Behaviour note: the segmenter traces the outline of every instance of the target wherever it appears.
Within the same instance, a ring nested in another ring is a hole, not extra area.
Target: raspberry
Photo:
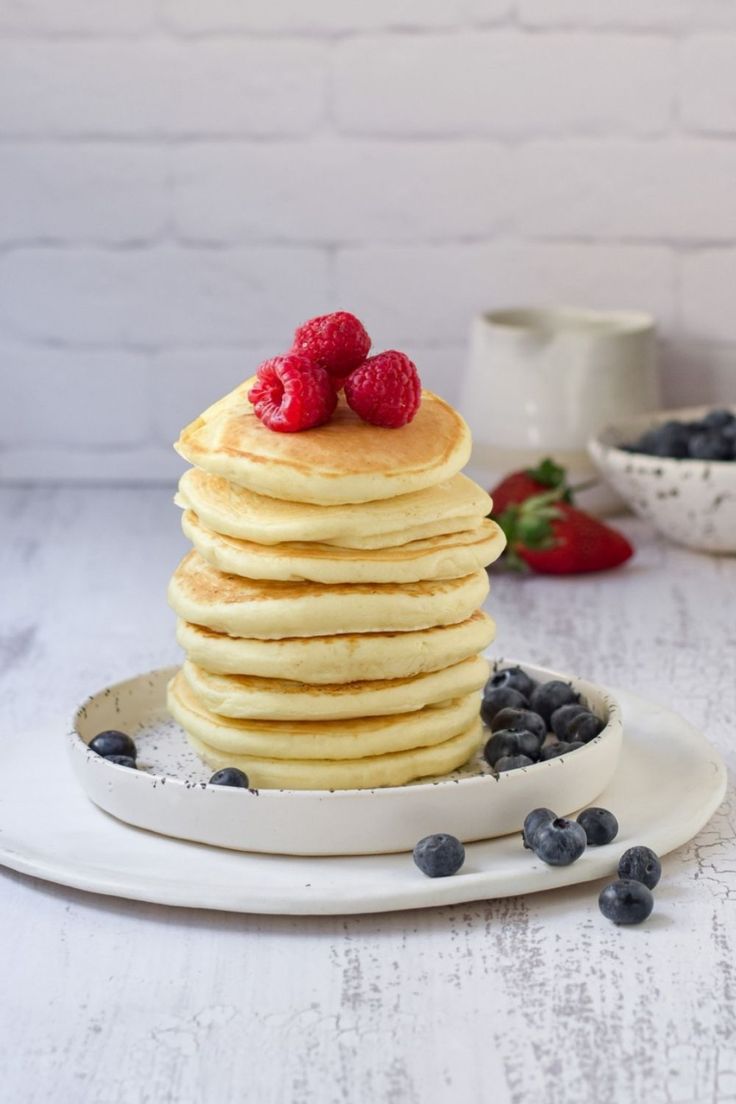
[[[371,345],[370,337],[359,320],[348,312],[341,311],[311,319],[296,330],[291,352],[304,355],[336,377],[344,377],[361,364],[367,356]]]
[[[324,369],[301,355],[287,354],[266,361],[257,369],[257,380],[248,394],[256,415],[269,429],[279,432],[296,432],[318,426],[329,420],[337,403],[337,396],[329,375]]]
[[[418,411],[421,401],[421,384],[415,365],[404,353],[390,350],[368,359],[348,377],[345,383],[345,396],[350,407],[364,420],[372,424],[389,428],[398,428],[410,422]]]

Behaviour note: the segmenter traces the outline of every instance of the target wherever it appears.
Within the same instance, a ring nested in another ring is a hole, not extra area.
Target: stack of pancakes
[[[248,380],[185,429],[175,447],[194,466],[182,476],[176,501],[184,508],[183,530],[194,546],[172,576],[168,598],[178,617],[178,639],[188,658],[169,687],[168,706],[200,756],[213,768],[239,766],[255,788],[339,789],[397,785],[457,768],[472,756],[481,740],[477,693],[487,676],[487,663],[478,655],[494,638],[494,622],[479,609],[489,591],[485,567],[504,550],[504,534],[487,516],[492,504],[487,494],[459,472],[470,454],[470,433],[463,419],[445,402],[426,390],[414,421],[399,429],[378,428],[361,421],[341,399],[332,421],[318,428],[294,434],[274,433],[257,419],[247,398]]]

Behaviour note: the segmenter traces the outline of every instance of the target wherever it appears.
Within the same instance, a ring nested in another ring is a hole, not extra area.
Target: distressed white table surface
[[[10,1104],[166,1104],[417,1102],[681,1104],[736,1101],[736,855],[733,794],[699,839],[667,859],[653,919],[640,929],[619,930],[602,920],[595,905],[599,885],[503,901],[362,918],[290,919],[184,911],[87,895],[3,871],[0,877],[0,1098]],[[62,733],[72,706],[92,689],[136,671],[176,660],[172,618],[165,605],[166,578],[184,547],[170,493],[164,489],[6,488],[2,490],[0,687],[4,741],[16,740],[39,721]],[[503,652],[560,667],[667,702],[707,732],[733,768],[736,763],[736,561],[691,554],[654,539],[642,523],[626,521],[640,553],[628,569],[589,580],[495,579],[491,601]]]

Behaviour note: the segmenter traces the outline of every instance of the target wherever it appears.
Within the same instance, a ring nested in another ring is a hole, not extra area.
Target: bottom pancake
[[[214,770],[235,766],[245,772],[252,787],[258,789],[328,790],[345,789],[362,789],[401,786],[413,781],[443,775],[462,766],[477,752],[482,742],[482,726],[479,717],[465,731],[436,745],[363,758],[338,760],[300,759],[287,760],[225,753],[207,744],[191,731],[185,730],[189,743],[200,758]],[[172,710],[176,718],[176,703]]]
[[[298,760],[329,760],[358,759],[439,744],[466,731],[479,716],[479,696],[475,694],[443,702],[411,713],[336,721],[266,721],[226,719],[211,712],[203,705],[181,672],[169,684],[167,695],[168,710],[187,731],[211,749],[229,756]]]

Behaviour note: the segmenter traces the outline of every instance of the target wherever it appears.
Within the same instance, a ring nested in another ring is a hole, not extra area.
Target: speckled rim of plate
[[[569,680],[607,724],[599,736],[573,753],[496,776],[478,756],[459,771],[443,777],[396,787],[354,790],[240,790],[206,785],[210,771],[194,757],[179,726],[169,719],[153,729],[157,754],[188,755],[196,764],[194,775],[179,777],[164,768],[161,772],[133,771],[107,762],[88,750],[86,743],[100,729],[119,726],[139,739],[139,760],[145,764],[148,735],[135,732],[142,719],[164,709],[164,687],[177,668],[161,669],[123,681],[94,694],[76,712],[68,742],[74,771],[88,797],[105,811],[134,826],[178,838],[231,849],[287,855],[347,855],[388,853],[412,849],[416,840],[441,828],[466,842],[518,832],[529,808],[551,804],[563,815],[591,802],[607,785],[616,768],[623,734],[621,710],[613,694],[591,682],[532,665],[520,664],[533,678]],[[515,660],[495,659],[494,667],[517,665]],[[124,702],[127,696],[137,703],[135,707]]]

